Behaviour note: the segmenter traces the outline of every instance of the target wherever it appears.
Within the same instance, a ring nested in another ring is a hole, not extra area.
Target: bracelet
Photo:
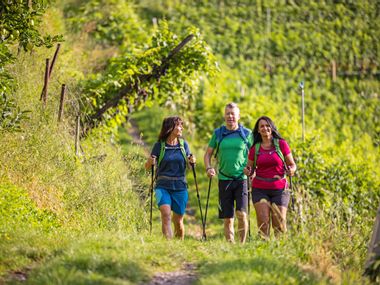
[[[207,167],[206,170],[206,172],[211,169],[214,167]]]

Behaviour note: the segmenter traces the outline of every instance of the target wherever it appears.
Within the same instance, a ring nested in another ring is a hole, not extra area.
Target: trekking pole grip
[[[189,163],[191,166],[193,173],[195,179],[196,179],[195,164],[195,163],[189,161]],[[194,156],[193,155],[191,152],[188,157],[190,158]]]

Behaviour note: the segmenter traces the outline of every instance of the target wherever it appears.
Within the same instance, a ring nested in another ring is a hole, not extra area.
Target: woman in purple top
[[[153,147],[151,155],[147,160],[145,167],[148,171],[154,165],[156,165],[156,178],[155,193],[156,201],[161,213],[162,231],[163,235],[170,240],[173,236],[171,222],[173,220],[175,236],[181,239],[184,239],[184,227],[183,220],[186,206],[188,199],[188,195],[187,184],[185,174],[187,164],[187,160],[191,163],[195,163],[195,157],[191,155],[187,142],[182,138],[183,122],[180,117],[175,116],[164,118],[158,140]],[[173,210],[173,218],[170,217]]]
[[[262,116],[256,122],[253,132],[254,141],[248,155],[248,162],[244,171],[246,175],[250,175],[254,174],[252,182],[252,199],[255,209],[257,218],[257,222],[260,233],[264,238],[268,238],[270,234],[270,222],[272,219],[272,225],[276,233],[286,231],[286,216],[289,199],[289,194],[287,181],[285,175],[293,176],[296,170],[296,166],[288,144],[280,135],[272,120],[268,117]]]

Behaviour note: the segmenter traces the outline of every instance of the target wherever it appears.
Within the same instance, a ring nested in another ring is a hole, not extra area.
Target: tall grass
[[[11,68],[16,84],[14,98],[23,110],[30,110],[29,119],[23,121],[21,131],[16,133],[2,133],[0,137],[0,212],[2,213],[0,227],[0,248],[1,252],[0,267],[0,278],[7,275],[12,270],[19,269],[33,262],[54,256],[58,247],[60,252],[70,240],[91,232],[105,231],[116,232],[120,231],[132,233],[148,228],[144,206],[132,186],[133,173],[129,164],[134,162],[123,160],[119,146],[109,139],[105,139],[95,135],[89,136],[81,141],[81,154],[76,156],[74,146],[74,116],[78,111],[78,80],[86,69],[84,54],[90,54],[91,50],[76,49],[71,46],[72,42],[68,41],[63,44],[50,81],[47,106],[43,107],[40,97],[43,83],[43,75],[45,58],[51,58],[55,50],[37,50],[30,54],[21,53]],[[46,25],[51,29],[65,29],[59,10],[51,9],[46,16]],[[62,83],[67,83],[68,90],[63,123],[57,123],[60,88]],[[103,54],[97,53],[100,61]]]

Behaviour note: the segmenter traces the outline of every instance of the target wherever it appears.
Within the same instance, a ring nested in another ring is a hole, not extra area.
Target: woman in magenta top
[[[296,165],[293,158],[288,144],[280,135],[273,122],[269,117],[261,116],[257,121],[253,130],[253,135],[254,141],[249,153],[247,166],[244,170],[246,175],[253,175],[252,186],[252,199],[256,213],[258,227],[261,235],[265,238],[269,237],[270,233],[270,221],[276,233],[286,231],[286,214],[289,201],[289,197],[288,184],[285,175],[293,176],[296,169]]]

